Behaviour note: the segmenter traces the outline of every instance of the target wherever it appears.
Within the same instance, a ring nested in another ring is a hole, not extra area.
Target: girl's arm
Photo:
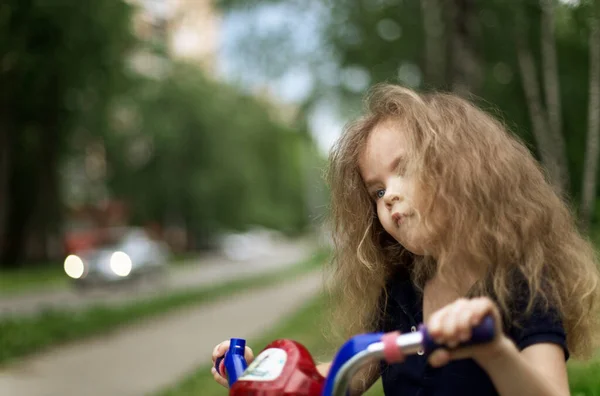
[[[515,344],[503,333],[501,317],[495,303],[488,298],[482,297],[469,300],[460,299],[432,314],[428,322],[428,329],[431,335],[437,342],[453,348],[461,342],[469,339],[472,327],[481,322],[484,316],[491,314],[495,319],[497,336],[494,341],[487,344],[450,351],[446,349],[436,350],[429,358],[430,364],[435,367],[439,367],[454,359],[473,358],[487,373],[501,396],[564,396],[570,394],[568,384],[564,350],[557,344],[541,342],[527,347],[520,352]]]
[[[379,365],[377,362],[373,362],[360,369],[354,376],[350,385],[350,396],[360,396],[365,392],[376,382],[379,377]],[[317,364],[317,369],[320,374],[325,377],[327,376],[332,363],[330,361],[326,363]]]
[[[570,395],[563,349],[555,344],[536,344],[526,348],[521,353],[510,340],[505,339],[506,344],[494,358],[479,361],[480,366],[487,372],[500,395],[543,396],[557,396]]]

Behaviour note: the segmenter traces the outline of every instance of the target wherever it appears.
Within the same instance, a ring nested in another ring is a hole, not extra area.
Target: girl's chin
[[[426,251],[423,249],[417,248],[419,247],[409,243],[404,243],[400,240],[396,239],[401,246],[408,251],[413,254],[417,256],[424,256],[428,255]]]

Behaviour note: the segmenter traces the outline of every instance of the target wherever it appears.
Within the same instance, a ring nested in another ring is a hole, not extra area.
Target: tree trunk
[[[9,185],[10,196],[9,209],[5,232],[5,243],[0,260],[3,266],[11,268],[22,266],[25,261],[31,258],[47,259],[46,248],[49,234],[58,230],[60,217],[60,202],[58,184],[58,171],[60,140],[61,120],[65,118],[60,101],[56,100],[47,106],[44,118],[29,125],[23,124],[19,135],[13,135],[14,140],[12,144]],[[60,98],[57,85],[45,92],[48,98]],[[28,251],[29,246],[32,250]]]
[[[479,91],[482,81],[483,76],[475,46],[474,33],[476,18],[476,10],[472,0],[453,0],[446,3],[449,7],[450,17],[452,21],[452,31],[451,35],[452,45],[452,69],[451,76],[452,90],[463,97]]]
[[[57,237],[61,233],[62,207],[60,193],[59,169],[60,161],[61,134],[67,127],[62,120],[71,118],[59,100],[49,106],[43,121],[45,127],[42,136],[41,156],[40,166],[36,169],[39,183],[37,187],[38,196],[36,197],[37,205],[35,212],[36,218],[31,231],[36,233],[41,244],[39,254],[39,259],[46,261],[51,258],[49,254],[49,242]],[[52,97],[61,98],[66,96],[59,82],[55,80],[49,89]]]
[[[547,118],[540,99],[538,81],[533,58],[530,50],[519,40],[517,40],[517,53],[521,79],[531,120],[532,131],[536,141],[540,159],[550,178],[553,183],[560,187],[560,174],[557,162],[556,162],[551,139],[547,133],[548,127]]]
[[[48,251],[49,241],[58,234],[60,225],[60,219],[61,203],[59,193],[58,162],[58,150],[57,143],[60,133],[58,120],[49,120],[47,124],[48,128],[44,130],[43,143],[41,149],[40,166],[37,171],[39,175],[39,184],[37,189],[38,193],[36,199],[36,208],[34,208],[35,222],[31,224],[30,233],[39,243],[35,259],[41,261],[47,261],[51,258]]]
[[[35,204],[35,200],[38,181],[36,176],[27,171],[22,159],[20,162],[17,155],[13,155],[8,182],[10,194],[8,204],[9,209],[7,216],[4,245],[0,262],[4,267],[13,268],[20,266],[24,257],[24,251],[28,234],[27,229],[32,217],[32,209]]]
[[[445,74],[446,66],[445,62],[446,56],[446,52],[444,32],[443,8],[439,0],[421,0],[421,4],[425,37],[425,71],[426,81],[437,86],[443,85],[445,81]]]
[[[515,35],[516,50],[521,79],[527,105],[530,116],[532,131],[537,144],[538,153],[542,164],[546,171],[551,182],[561,194],[565,191],[562,177],[563,173],[561,169],[561,161],[558,159],[560,155],[549,132],[550,129],[547,115],[540,96],[540,89],[538,77],[532,52],[527,41],[527,24],[522,10],[519,6],[516,10]]]
[[[560,85],[558,71],[554,27],[554,13],[553,0],[540,0],[541,12],[541,45],[542,65],[546,103],[549,131],[554,149],[556,154],[556,160],[559,174],[560,186],[562,190],[567,191],[570,184],[568,168],[568,161],[566,155],[566,146],[564,137],[562,133],[562,124],[560,92]]]
[[[9,186],[10,164],[10,145],[8,127],[8,121],[5,117],[1,116],[0,123],[0,258],[5,246],[6,231],[9,209],[9,205],[11,193]]]
[[[589,90],[588,113],[588,128],[586,149],[582,190],[582,196],[580,218],[583,227],[587,228],[591,222],[595,206],[598,174],[598,159],[600,148],[600,9],[600,1],[596,1],[594,5],[595,9],[590,20],[589,55],[590,59],[589,68]]]

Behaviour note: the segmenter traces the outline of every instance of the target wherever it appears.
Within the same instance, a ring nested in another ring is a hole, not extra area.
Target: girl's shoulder
[[[533,295],[530,287],[524,277],[515,274],[510,285],[510,299],[508,303],[508,312],[503,313],[504,328],[506,333],[515,343],[520,350],[538,343],[553,343],[562,347],[565,353],[565,360],[569,357],[566,338],[566,333],[561,313],[551,301],[539,293]]]

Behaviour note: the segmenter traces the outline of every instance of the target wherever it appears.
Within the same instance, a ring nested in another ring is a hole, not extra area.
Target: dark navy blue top
[[[453,361],[440,368],[434,368],[427,363],[425,355],[411,355],[402,363],[389,365],[383,361],[380,370],[385,395],[417,396],[485,396],[498,394],[487,373],[471,359]],[[387,285],[388,298],[379,331],[388,332],[397,330],[403,333],[414,331],[423,320],[422,305],[422,296],[414,287],[410,280],[396,278]],[[531,316],[520,319],[520,326],[505,324],[504,331],[513,341],[520,350],[537,343],[554,343],[559,345],[565,350],[565,360],[569,357],[564,329],[556,311],[535,308]],[[515,308],[514,312],[525,312],[526,300],[522,300]]]

